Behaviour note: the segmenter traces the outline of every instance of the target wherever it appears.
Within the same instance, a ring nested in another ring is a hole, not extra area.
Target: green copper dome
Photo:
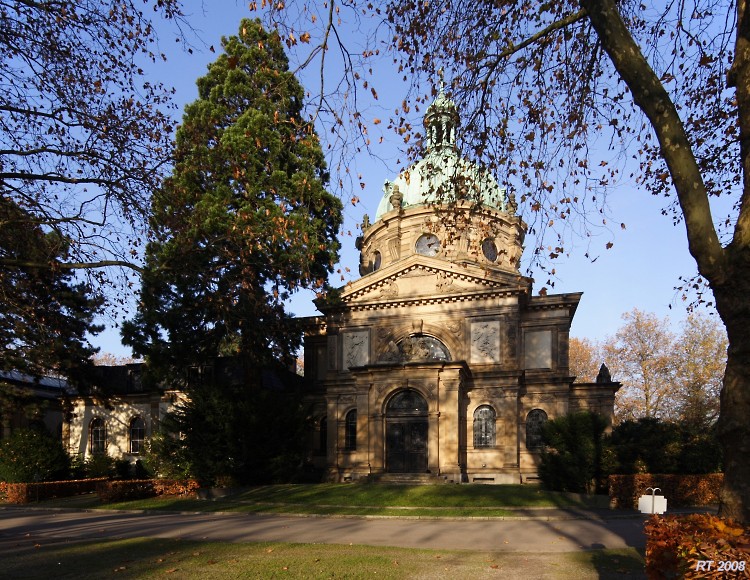
[[[439,203],[443,204],[462,199],[467,199],[501,211],[509,211],[504,188],[500,188],[496,180],[488,171],[460,156],[455,139],[455,133],[459,118],[455,103],[447,97],[442,90],[427,110],[424,120],[426,131],[427,149],[423,158],[411,167],[399,174],[393,182],[386,181],[383,195],[376,213],[376,219],[394,209],[390,199],[396,191],[402,195],[401,207],[405,209],[415,206]]]

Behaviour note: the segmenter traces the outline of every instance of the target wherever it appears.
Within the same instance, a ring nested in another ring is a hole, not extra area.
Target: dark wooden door
[[[414,418],[391,420],[387,421],[386,438],[387,471],[394,473],[423,473],[427,471],[427,445],[428,425],[427,418]]]

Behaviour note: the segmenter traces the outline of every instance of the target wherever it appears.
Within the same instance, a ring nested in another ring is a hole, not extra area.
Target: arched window
[[[102,454],[106,452],[106,426],[104,422],[101,418],[95,418],[91,420],[89,428],[89,450],[91,454]]]
[[[542,426],[547,420],[547,416],[546,412],[540,409],[533,409],[528,414],[526,420],[526,445],[527,449],[533,450],[541,448],[543,444],[542,439]]]
[[[136,417],[131,420],[129,428],[130,454],[139,454],[144,451],[145,429],[146,426],[144,420],[140,417]]]
[[[474,448],[481,448],[494,447],[496,443],[496,414],[494,409],[488,405],[484,405],[477,408],[474,413],[473,420],[474,444]]]
[[[381,354],[378,360],[379,363],[414,362],[451,361],[451,356],[449,350],[439,339],[425,334],[414,334],[403,339],[396,343],[391,341],[385,352]]]
[[[387,405],[387,414],[390,416],[397,416],[412,415],[419,416],[426,415],[428,411],[427,401],[417,391],[410,389],[406,389],[399,392],[390,399]]]
[[[345,417],[345,439],[344,446],[346,451],[353,451],[357,449],[357,413],[356,408],[348,412]]]

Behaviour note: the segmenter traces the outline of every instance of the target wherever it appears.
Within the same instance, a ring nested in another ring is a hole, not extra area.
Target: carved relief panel
[[[471,348],[470,355],[472,363],[501,363],[500,320],[491,321],[472,322],[470,333]]]
[[[342,343],[343,365],[343,370],[348,370],[354,367],[363,366],[369,363],[369,330],[358,331],[344,332]]]

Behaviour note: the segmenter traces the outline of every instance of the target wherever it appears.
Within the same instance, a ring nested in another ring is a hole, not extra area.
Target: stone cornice
[[[369,294],[380,292],[379,301],[397,299],[398,289],[391,287],[398,283],[400,279],[408,279],[415,276],[434,276],[439,280],[443,280],[447,286],[457,283],[468,284],[481,289],[510,289],[528,294],[531,289],[531,279],[516,272],[511,272],[503,269],[483,267],[477,264],[458,262],[448,262],[442,259],[415,254],[391,264],[375,272],[369,274],[339,289],[339,304],[332,304],[331,307],[337,309],[343,304],[348,304]],[[464,294],[474,292],[475,288],[463,288],[458,287],[444,290],[445,294]],[[437,292],[428,290],[424,296],[431,296]],[[324,302],[317,303],[322,312],[325,307]],[[438,289],[437,293],[444,293]],[[414,298],[413,293],[409,298]]]
[[[574,293],[558,294],[542,296],[531,296],[526,305],[527,311],[547,311],[568,308],[572,308],[571,317],[573,316],[577,308],[583,294],[583,292]]]
[[[381,298],[370,302],[346,303],[325,309],[329,313],[346,311],[353,312],[372,310],[380,310],[438,304],[479,301],[495,298],[504,298],[517,296],[523,294],[526,290],[518,288],[499,288],[494,290],[463,293],[424,296],[420,297],[385,299]]]

